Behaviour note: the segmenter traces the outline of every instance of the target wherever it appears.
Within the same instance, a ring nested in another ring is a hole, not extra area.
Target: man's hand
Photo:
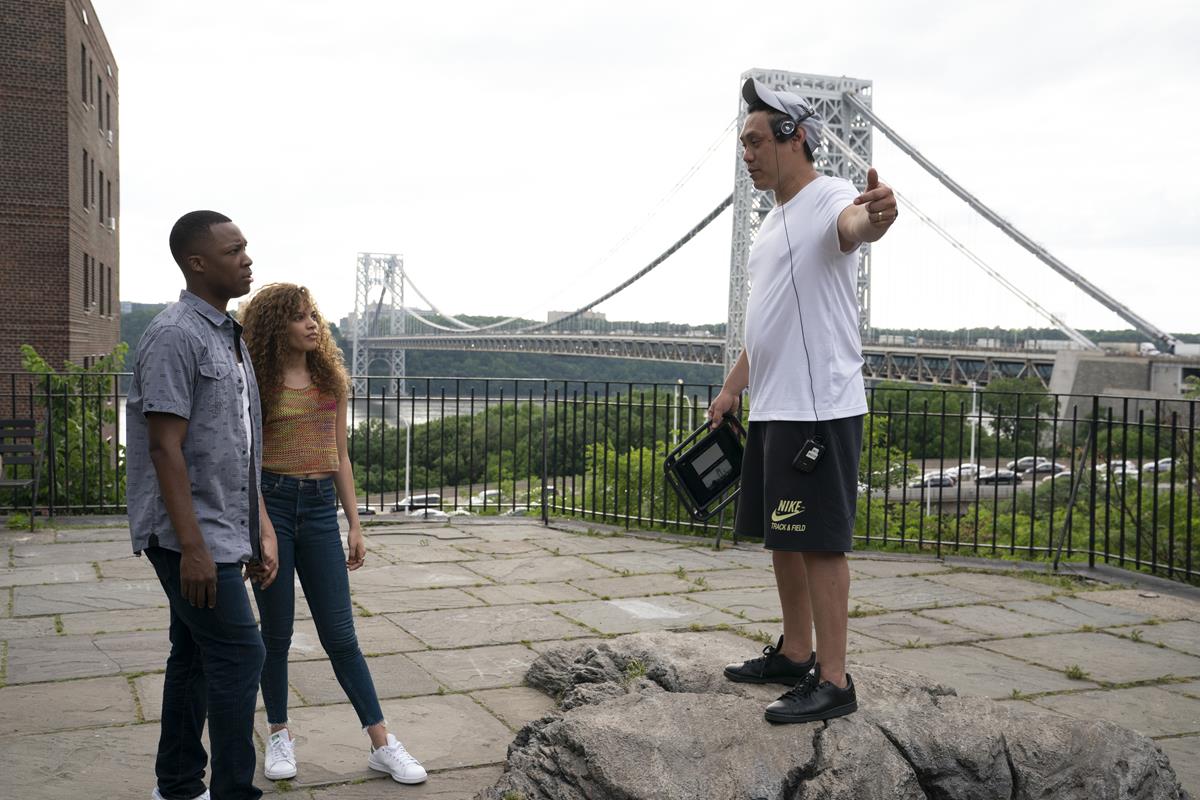
[[[721,422],[726,413],[736,414],[740,408],[741,399],[740,395],[727,390],[723,389],[712,402],[707,411],[707,415],[711,429],[715,429]]]
[[[180,589],[183,596],[192,606],[203,608],[215,608],[217,603],[217,575],[216,566],[206,546],[185,547],[181,554],[180,565]]]
[[[260,557],[258,561],[248,563],[245,568],[245,576],[261,589],[266,589],[274,582],[278,571],[278,544],[273,528],[268,525],[262,528],[260,538]]]
[[[898,215],[897,203],[893,191],[890,186],[879,181],[877,170],[873,167],[868,170],[867,188],[854,201],[854,205],[865,205],[869,223],[876,228],[885,230],[894,222]]]
[[[348,532],[347,540],[348,550],[348,555],[346,564],[349,571],[353,571],[362,566],[365,560],[365,544],[360,526],[351,526]]]

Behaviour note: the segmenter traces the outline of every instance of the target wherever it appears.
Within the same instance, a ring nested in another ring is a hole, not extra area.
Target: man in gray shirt
[[[264,649],[243,584],[243,572],[263,588],[273,582],[277,566],[275,536],[259,495],[261,416],[257,383],[238,324],[226,311],[228,301],[248,293],[252,280],[245,238],[228,217],[211,211],[193,211],[178,219],[170,234],[170,249],[185,277],[186,291],[151,322],[139,342],[127,404],[127,492],[133,550],[150,558],[169,601],[171,650],[166,666],[154,798],[164,800],[208,799],[203,780],[207,756],[200,739],[207,718],[211,738],[211,793],[221,800],[257,800],[262,792],[253,786],[256,758],[252,730]]]

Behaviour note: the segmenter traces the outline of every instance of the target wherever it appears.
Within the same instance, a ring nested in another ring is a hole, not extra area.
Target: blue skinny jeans
[[[269,724],[287,724],[288,654],[293,636],[295,603],[294,576],[299,576],[320,640],[338,681],[365,728],[385,721],[374,685],[356,637],[346,561],[338,526],[333,478],[305,479],[263,471],[261,481],[262,495],[277,537],[279,569],[277,579],[265,591],[255,586],[255,597],[259,610],[262,640],[267,651],[260,681]]]

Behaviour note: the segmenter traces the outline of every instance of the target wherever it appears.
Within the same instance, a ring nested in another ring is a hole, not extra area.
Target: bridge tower
[[[741,84],[749,77],[756,78],[772,89],[789,91],[806,99],[823,119],[826,126],[868,164],[872,161],[872,128],[869,122],[842,99],[844,94],[851,94],[869,107],[871,103],[872,82],[866,80],[761,69],[753,69],[743,74],[739,82],[739,132],[744,122],[745,111],[740,92]],[[755,190],[741,159],[742,149],[739,142],[736,148],[733,230],[731,253],[727,327],[724,359],[726,372],[732,367],[744,347],[745,312],[749,289],[746,267],[750,248],[762,220],[773,205],[771,194]],[[866,172],[857,167],[836,148],[826,145],[814,154],[817,172],[846,178],[861,189],[866,185]],[[870,323],[870,244],[860,247],[857,283],[860,333],[865,335]]]
[[[383,360],[389,367],[387,377],[400,378],[399,392],[405,391],[403,381],[406,375],[405,350],[393,347],[383,348],[369,346],[365,340],[370,337],[402,334],[406,332],[406,314],[404,300],[404,274],[403,257],[398,254],[360,253],[357,260],[355,306],[352,329],[353,356],[351,368],[356,394],[367,394],[367,379],[371,364]],[[380,292],[372,303],[370,296],[376,287]]]

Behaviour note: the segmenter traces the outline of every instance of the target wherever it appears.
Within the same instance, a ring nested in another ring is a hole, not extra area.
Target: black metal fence
[[[1196,530],[1200,525],[1196,401],[990,392],[950,388],[888,385],[870,389],[860,470],[856,537],[861,546],[896,550],[970,553],[1006,557],[1087,559],[1198,583]],[[490,514],[564,516],[628,527],[731,534],[733,508],[710,524],[693,523],[662,478],[662,460],[676,442],[703,423],[706,408],[720,387],[703,385],[452,378],[369,379],[366,390],[352,393],[349,416],[351,453],[363,511],[441,515]],[[115,513],[124,511],[123,414],[127,374],[38,377],[8,373],[1,377],[0,417],[36,416],[44,438],[40,506],[48,515]],[[9,509],[18,510],[23,499],[13,496]]]

